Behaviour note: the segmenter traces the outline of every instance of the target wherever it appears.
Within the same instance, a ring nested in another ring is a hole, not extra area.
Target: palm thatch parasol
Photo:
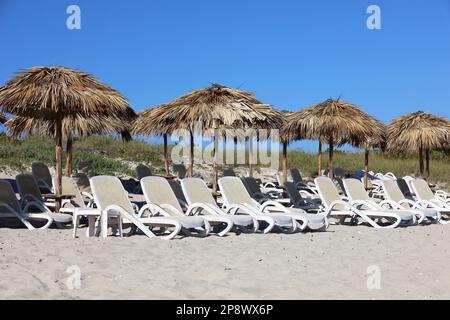
[[[166,105],[161,105],[143,111],[139,113],[133,124],[131,129],[133,134],[137,135],[150,136],[158,136],[162,135],[164,142],[164,157],[165,175],[168,176],[170,175],[169,168],[168,145],[168,137],[172,132],[169,123],[165,122],[163,118],[164,116],[164,112],[167,110]],[[163,121],[157,122],[156,119],[163,119]]]
[[[348,143],[354,146],[359,147],[367,143],[372,139],[372,141],[382,141],[385,134],[384,126],[374,118],[365,113],[356,105],[338,100],[329,99],[321,103],[293,113],[288,116],[287,122],[281,133],[284,138],[288,141],[306,139],[319,140],[319,155],[318,159],[319,167],[319,176],[321,171],[321,144],[326,142],[329,146],[329,171],[330,177],[333,177],[333,164],[334,146]]]
[[[388,150],[397,150],[410,153],[419,153],[419,159],[420,174],[424,177],[424,167],[423,150],[426,154],[426,179],[430,174],[430,169],[429,165],[430,159],[430,150],[447,149],[450,145],[450,120],[436,116],[419,110],[418,112],[402,116],[393,120],[388,127]]]
[[[87,136],[97,134],[115,134],[120,133],[124,141],[131,141],[131,135],[129,131],[132,123],[136,116],[132,109],[129,107],[126,117],[118,118],[111,116],[99,116],[88,121],[83,117],[79,115],[72,115],[63,119],[62,130],[63,134],[67,141],[66,148],[66,175],[70,177],[72,175],[73,163],[73,136]],[[16,116],[6,122],[6,126],[10,134],[17,136],[23,134],[28,135],[37,134],[54,136],[56,123],[55,120],[49,120],[35,119],[27,117]]]
[[[61,67],[35,67],[19,74],[0,89],[0,106],[4,111],[13,115],[50,121],[54,121],[54,134],[56,145],[56,194],[60,196],[62,192],[62,144],[64,119],[72,117],[80,117],[88,121],[101,117],[126,117],[129,113],[129,106],[127,101],[122,95],[112,88],[100,82],[91,75]]]
[[[0,124],[4,124],[7,120],[5,115],[2,113],[0,113]]]
[[[281,121],[277,112],[268,105],[263,104],[251,93],[227,87],[218,84],[214,84],[208,88],[197,90],[178,98],[167,104],[147,110],[140,114],[132,130],[133,134],[154,135],[168,135],[180,129],[189,130],[190,136],[189,176],[193,176],[194,150],[194,127],[200,123],[204,130],[249,129],[272,129],[281,127]],[[215,136],[213,186],[216,191],[217,174],[218,176],[217,157],[218,140]]]

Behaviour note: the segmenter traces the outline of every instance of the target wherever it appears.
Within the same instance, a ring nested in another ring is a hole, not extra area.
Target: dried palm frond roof
[[[99,82],[96,78],[89,74],[61,67],[34,67],[19,74],[0,89],[0,108],[13,115],[45,119],[54,119],[58,113],[65,117],[71,114],[89,118],[89,122],[95,114],[97,115],[125,117],[134,116],[134,112],[129,107],[127,100],[118,92],[109,86]]]
[[[348,143],[356,147],[361,147],[367,145],[377,145],[382,144],[386,136],[385,127],[381,122],[362,111],[358,106],[350,103],[338,100],[329,99],[321,103],[289,114],[285,125],[281,131],[281,135],[288,141],[307,139],[319,140],[325,143],[329,143],[332,137],[334,144],[340,145]]]
[[[201,123],[204,129],[276,129],[281,128],[283,122],[279,112],[275,110],[268,105],[260,102],[253,93],[243,91],[223,86],[214,83],[211,87],[195,91],[176,99],[169,103],[145,111],[140,114],[133,127],[133,133],[140,135],[151,135],[170,134],[179,129],[184,129],[193,130],[196,124]]]
[[[7,120],[5,115],[2,113],[0,113],[0,124],[4,124],[6,121]]]
[[[132,122],[125,119],[121,119],[113,117],[94,117],[88,121],[85,118],[78,115],[72,115],[63,119],[63,133],[66,137],[70,135],[79,136],[85,136],[97,134],[115,134],[120,133],[124,141],[131,141],[130,127]],[[52,120],[32,119],[34,118],[16,116],[5,123],[9,133],[15,136],[18,136],[22,134],[28,135],[37,134],[53,136],[55,133],[56,120]]]
[[[388,127],[388,150],[399,150],[407,152],[415,152],[419,150],[419,148],[428,149],[447,149],[450,145],[450,120],[443,118],[421,111],[405,115],[395,119],[392,122]]]

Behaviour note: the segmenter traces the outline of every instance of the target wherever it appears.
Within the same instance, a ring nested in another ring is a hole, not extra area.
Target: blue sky
[[[450,0],[423,1],[419,0],[372,1],[352,0],[341,1],[257,0],[198,1],[150,0],[109,1],[103,0],[43,0],[39,1],[19,0],[0,0],[0,30],[2,38],[0,53],[0,84],[4,83],[18,71],[37,65],[62,65],[92,73],[124,94],[137,111],[166,102],[194,89],[205,87],[212,83],[218,83],[255,92],[260,100],[281,109],[297,110],[331,97],[356,103],[369,113],[386,122],[402,114],[422,110],[450,118]],[[66,9],[72,3],[81,7],[82,30],[67,30],[66,25]],[[367,8],[371,3],[381,7],[382,30],[369,30],[366,26]],[[308,150],[315,150],[315,144],[303,142],[295,145]]]

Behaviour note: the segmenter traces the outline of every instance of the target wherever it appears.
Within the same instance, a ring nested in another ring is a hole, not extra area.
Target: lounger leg
[[[79,223],[80,216],[79,218],[78,214],[74,213],[73,218],[73,238],[75,239],[77,236],[77,230]]]
[[[174,231],[169,234],[169,235],[161,237],[162,239],[166,240],[170,240],[174,238],[174,237],[180,233],[182,226],[181,228],[181,224],[177,224],[175,225],[174,226]]]
[[[101,234],[103,238],[107,238],[108,232],[108,213],[105,211],[103,211],[101,215]]]
[[[273,229],[275,225],[275,221],[270,217],[258,217],[258,220],[261,220],[267,222],[269,224],[267,228],[263,230],[263,234],[265,234],[269,233]]]
[[[258,231],[259,227],[259,223],[257,219],[253,219],[253,228],[255,233]]]
[[[95,227],[97,218],[94,216],[89,216],[88,218],[88,222],[87,237],[94,237],[95,235]]]

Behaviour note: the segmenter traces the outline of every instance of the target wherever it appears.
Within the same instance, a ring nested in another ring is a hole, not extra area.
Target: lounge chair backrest
[[[411,196],[411,191],[409,186],[407,182],[402,178],[400,178],[396,180],[398,186],[405,197]]]
[[[419,200],[431,200],[435,199],[435,197],[432,191],[427,182],[423,179],[416,179],[411,181],[411,185],[413,189],[414,192]]]
[[[333,175],[334,177],[343,178],[345,177],[345,170],[341,168],[334,168],[333,171],[334,174]]]
[[[81,192],[85,192],[92,193],[92,192],[88,175],[86,173],[78,172],[72,176],[73,182],[74,180],[78,188]]]
[[[338,177],[337,178],[335,177],[334,179],[338,184],[340,188],[343,193],[343,194],[347,196],[347,195],[343,181],[343,179]]]
[[[290,173],[293,181],[295,184],[304,182],[303,181],[303,179],[299,170],[295,168],[291,169],[290,168]]]
[[[152,172],[149,167],[146,166],[142,164],[140,164],[136,167],[135,172],[136,170],[136,175],[139,181],[143,178],[146,177],[154,175],[152,173]]]
[[[98,209],[105,210],[108,206],[113,205],[117,205],[121,207],[129,213],[133,213],[134,211],[133,207],[123,186],[121,182],[117,177],[109,176],[96,176],[90,179],[91,188],[93,193],[94,199]]]
[[[20,205],[15,194],[13,189],[11,185],[8,181],[4,180],[0,180],[0,213],[9,213],[9,210],[1,205],[1,204],[5,204],[9,206],[13,209],[18,213],[22,212],[21,211]]]
[[[233,169],[224,169],[223,172],[223,177],[236,177],[236,174]]]
[[[52,185],[52,177],[49,169],[48,166],[42,163],[32,163],[32,174],[36,180],[37,181],[43,181],[47,186],[51,187]]]
[[[247,190],[250,195],[253,195],[262,193],[260,188],[255,178],[251,177],[244,177],[246,178],[242,178],[243,183]]]
[[[254,201],[251,197],[244,185],[242,181],[237,177],[224,177],[219,180],[219,186],[222,193],[223,198],[226,204],[245,204],[254,205]]]
[[[198,178],[186,178],[181,181],[181,186],[186,199],[188,204],[199,203],[203,203],[210,204],[216,207],[216,203],[213,197],[211,192],[204,181]]]
[[[74,203],[75,203],[77,207],[84,208],[85,204],[79,189],[78,188],[75,182],[72,178],[68,177],[63,177],[62,180],[62,193],[67,195],[71,195],[75,197],[71,199]],[[56,183],[56,177],[54,180],[54,186]]]
[[[294,183],[292,182],[286,181],[284,185],[285,189],[286,192],[292,204],[294,204],[294,205],[298,203],[303,199]]]
[[[387,200],[391,200],[395,202],[399,202],[405,199],[405,197],[395,180],[383,180],[381,183]]]
[[[31,195],[32,196],[38,200],[42,201],[42,195],[38,185],[33,175],[29,174],[19,174],[16,178],[16,182],[19,193],[21,198],[23,198],[27,195]]]
[[[332,203],[336,201],[340,201],[341,199],[337,188],[329,177],[321,176],[322,177],[317,177],[315,180],[315,184],[317,188],[319,195],[322,199],[322,203],[327,207],[331,206]],[[340,210],[344,208],[342,207],[336,206],[336,210]]]
[[[186,204],[187,202],[179,181],[175,180],[168,180],[168,182],[177,199],[183,203],[180,204]]]
[[[347,196],[352,200],[366,200],[370,201],[371,199],[365,189],[363,183],[359,180],[351,178],[350,179],[346,179],[343,181]]]
[[[187,170],[184,164],[174,164],[173,166],[172,164],[172,169],[177,175],[179,179],[184,179],[186,177],[187,171]]]
[[[153,176],[151,177],[146,177],[141,180],[141,187],[145,198],[147,202],[152,204],[159,205],[167,204],[173,207],[181,213],[183,212],[175,194],[172,189],[169,183],[166,179],[162,177]]]

